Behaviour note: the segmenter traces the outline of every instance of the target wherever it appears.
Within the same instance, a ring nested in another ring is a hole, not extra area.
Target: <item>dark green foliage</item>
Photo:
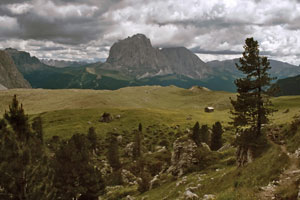
[[[95,128],[94,127],[90,127],[88,131],[87,138],[89,141],[91,145],[91,149],[93,150],[97,150],[96,149],[98,146],[98,140],[97,135],[95,131]]]
[[[63,199],[69,199],[76,198],[80,194],[91,197],[95,199],[101,194],[104,188],[104,183],[101,177],[100,171],[92,164],[90,144],[85,134],[74,134],[73,137],[61,145],[60,149],[55,153],[55,157],[53,165],[55,170],[55,185],[59,192],[59,197]]]
[[[108,147],[107,156],[106,156],[109,163],[113,170],[113,171],[117,171],[121,168],[121,164],[119,156],[119,147],[117,138],[116,134],[112,133],[107,133],[109,134],[108,143]]]
[[[245,51],[244,50],[243,56],[240,60],[241,65],[236,64],[237,68],[245,74],[245,78],[240,78],[235,81],[238,90],[237,100],[230,99],[234,109],[235,110],[231,112],[233,116],[233,125],[238,129],[251,128],[254,135],[261,135],[261,125],[269,122],[268,117],[274,110],[269,107],[272,105],[269,99],[269,94],[266,87],[270,86],[272,79],[267,72],[271,68],[269,62],[267,58],[259,56],[258,42],[253,40],[253,38],[247,38],[246,43],[244,47]]]
[[[142,156],[142,132],[140,131],[134,131],[135,138],[134,142],[133,151],[133,159],[136,160]],[[139,130],[140,128],[142,126],[139,126]]]
[[[31,130],[27,115],[25,115],[22,105],[20,105],[15,95],[8,111],[4,114],[4,119],[0,120],[0,177],[1,195],[4,199],[23,200],[55,199],[56,192],[52,184],[53,182],[53,173],[49,166],[48,159],[41,141],[43,140],[42,134],[38,134],[32,130]],[[40,121],[39,127],[42,131],[42,125]]]
[[[257,138],[262,135],[262,124],[265,124],[269,122],[268,116],[275,110],[271,109],[272,104],[269,99],[269,93],[267,89],[271,84],[272,79],[268,73],[268,71],[271,67],[267,58],[259,56],[258,42],[251,38],[246,38],[243,55],[240,59],[240,65],[236,64],[236,68],[244,73],[244,77],[240,78],[235,81],[237,88],[238,95],[236,100],[231,99],[231,103],[234,109],[231,113],[233,121],[232,123],[236,130],[238,135],[236,142],[239,147],[238,150],[237,157],[238,165],[242,166],[248,162],[249,153],[252,150]]]
[[[32,128],[35,132],[37,137],[42,143],[44,142],[43,139],[43,132],[42,121],[41,117],[38,117],[34,118],[32,125]]]
[[[201,142],[203,142],[207,144],[209,144],[209,130],[208,125],[202,125],[200,130],[200,134]]]
[[[195,142],[197,146],[200,146],[201,144],[201,139],[202,139],[200,135],[200,127],[199,122],[196,122],[193,128],[192,132],[192,136],[191,136],[193,141]]]
[[[142,193],[143,193],[149,190],[151,177],[149,173],[145,172],[142,172],[141,175],[140,179],[141,178],[140,182],[139,180],[138,183],[138,191]]]
[[[212,129],[211,144],[210,146],[211,150],[215,151],[221,148],[222,146],[222,137],[223,131],[222,126],[220,122],[216,122],[213,126]]]

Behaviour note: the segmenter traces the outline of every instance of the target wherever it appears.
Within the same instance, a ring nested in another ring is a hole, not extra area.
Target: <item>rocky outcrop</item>
[[[160,51],[166,56],[168,60],[172,70],[174,73],[183,75],[196,79],[201,79],[206,78],[211,71],[209,67],[197,56],[185,47],[175,47],[171,48],[165,48]]]
[[[39,59],[33,56],[33,57],[27,52],[23,51],[19,51],[15,49],[10,48],[6,48],[8,49],[5,49],[5,52],[10,55],[19,71],[24,75],[28,74],[34,71],[40,70],[44,70],[48,68],[50,67],[46,65],[41,62],[40,61]]]
[[[98,120],[101,122],[103,122],[108,123],[112,121],[113,119],[112,115],[110,113],[104,112],[100,119]]]
[[[173,150],[171,160],[171,165],[167,171],[167,172],[171,173],[176,176],[181,176],[187,172],[189,168],[200,163],[197,162],[199,162],[197,158],[197,148],[198,148],[194,141],[190,139],[186,139],[178,138],[173,144]]]
[[[145,35],[141,34],[137,34],[129,38],[121,40],[116,43],[111,47],[107,61],[110,65],[110,68],[116,69],[126,73],[136,75],[137,77],[141,77],[146,74],[153,75],[158,73],[167,74],[172,72],[169,66],[169,63],[166,57],[161,53],[159,49],[153,48],[149,39]]]
[[[155,48],[152,46],[150,41],[145,35],[141,34],[137,34],[135,35],[119,41],[112,46],[110,50],[108,58],[105,65],[102,65],[103,68],[114,69],[130,75],[134,76],[139,79],[140,78],[150,77],[159,75],[174,74],[178,74],[186,76],[191,78],[198,79],[202,79],[210,72],[209,68],[200,58],[184,47],[178,47],[161,49]]]
[[[24,79],[23,75],[19,72],[12,59],[5,51],[1,51],[0,49],[0,88],[4,89],[6,88],[10,89],[11,88],[31,88],[30,84]]]

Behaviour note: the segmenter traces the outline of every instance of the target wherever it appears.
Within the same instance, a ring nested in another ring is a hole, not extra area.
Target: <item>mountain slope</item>
[[[9,88],[29,88],[31,87],[29,83],[25,80],[21,73],[19,72],[10,56],[4,51],[1,51],[0,49],[0,86],[2,89]]]
[[[280,90],[277,95],[279,96],[294,95],[300,95],[300,75],[298,75],[298,76],[286,78],[285,79],[281,79],[277,81],[276,85],[278,85]]]
[[[24,76],[26,79],[26,74],[30,74],[32,71],[43,70],[47,69],[50,66],[44,65],[46,64],[41,63],[39,59],[35,57],[32,57],[28,52],[20,51],[11,48],[7,48],[6,50],[5,48],[5,52],[9,54],[13,60],[15,64],[18,69]]]
[[[138,77],[152,76],[158,73],[161,75],[168,74],[172,73],[169,63],[166,57],[157,49],[152,47],[150,40],[143,34],[138,34],[119,41],[113,44],[110,50],[108,58],[106,62],[110,65],[104,65],[109,69],[113,69],[121,71],[126,74],[129,74],[133,76]]]
[[[168,58],[169,64],[173,72],[174,73],[187,76],[191,78],[198,79],[202,79],[206,77],[209,73],[212,73],[209,67],[201,59],[185,47],[175,47],[171,48],[164,48],[160,51]]]

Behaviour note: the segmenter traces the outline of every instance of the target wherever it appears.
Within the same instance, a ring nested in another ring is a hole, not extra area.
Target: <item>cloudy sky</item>
[[[70,60],[87,60],[92,61],[107,57],[111,45],[116,41],[138,33],[142,33],[149,37],[155,47],[185,46],[194,52],[205,61],[217,59],[225,59],[240,57],[245,39],[252,36],[259,41],[261,51],[266,55],[272,58],[299,65],[300,61],[300,0],[0,0],[0,48],[11,47],[27,51],[40,58],[48,58]]]

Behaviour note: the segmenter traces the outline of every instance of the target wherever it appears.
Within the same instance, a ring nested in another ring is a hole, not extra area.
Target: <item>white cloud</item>
[[[17,3],[19,4],[9,4],[5,6],[6,8],[12,12],[12,13],[17,15],[24,14],[30,11],[33,7],[33,5],[26,3],[19,3],[21,4]]]

